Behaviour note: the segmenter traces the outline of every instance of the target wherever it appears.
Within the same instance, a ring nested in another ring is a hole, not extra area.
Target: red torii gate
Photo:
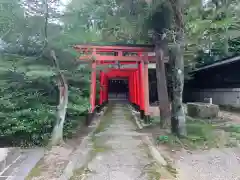
[[[99,104],[100,106],[108,102],[108,79],[122,77],[127,78],[129,82],[129,101],[133,104],[138,107],[141,113],[141,118],[145,118],[147,122],[149,119],[149,93],[148,70],[148,62],[155,62],[155,54],[151,52],[153,52],[153,46],[133,46],[135,47],[127,46],[107,46],[85,45],[77,45],[73,47],[82,54],[78,59],[82,61],[87,61],[92,63],[91,82],[90,91],[90,103],[91,107],[89,111],[90,116],[95,111],[96,105],[96,69],[97,65],[103,65],[116,64],[117,61],[118,65],[124,64],[135,65],[137,66],[133,68],[115,69],[110,67],[106,70],[100,71],[100,95]]]

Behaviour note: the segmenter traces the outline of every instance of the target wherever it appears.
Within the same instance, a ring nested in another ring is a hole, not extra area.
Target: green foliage
[[[54,70],[50,67],[36,64],[27,66],[25,65],[20,65],[20,61],[25,62],[25,59],[19,58],[15,58],[13,62],[19,62],[15,69],[7,69],[7,65],[11,65],[12,59],[8,60],[6,57],[0,59],[1,65],[5,64],[5,70],[0,71],[1,72],[0,81],[1,85],[0,90],[0,107],[1,111],[0,116],[0,135],[3,143],[8,145],[17,144],[21,144],[25,145],[29,144],[40,145],[46,144],[51,136],[52,130],[56,119],[55,115],[58,98],[58,93],[55,81],[55,75]],[[88,99],[89,95],[87,86],[89,81],[85,79],[75,79],[83,72],[75,70],[74,72],[76,77],[71,74],[67,76],[70,82],[69,93],[69,105],[68,105],[66,121],[64,128],[64,133],[65,137],[71,135],[76,128],[83,120],[82,116],[87,112],[89,106]],[[80,90],[81,86],[85,87]]]
[[[167,143],[169,141],[169,137],[165,135],[163,136],[164,135],[157,137],[156,141],[157,139],[157,143]]]
[[[64,73],[69,84],[69,102],[64,129],[64,137],[68,137],[72,135],[78,126],[84,121],[83,117],[89,109],[89,70],[88,66],[79,64],[76,60],[78,55],[69,45],[75,43],[74,35],[68,29],[64,29],[61,24],[51,23],[51,21],[47,24],[48,46],[44,48],[45,44],[45,20],[43,15],[44,9],[41,4],[36,4],[30,0],[26,5],[26,1],[19,2],[1,0],[0,3],[2,9],[0,23],[2,46],[0,58],[0,133],[1,145],[21,145],[25,146],[32,145],[45,145],[51,136],[56,120],[56,113],[58,102],[59,94],[56,81],[57,79],[57,74],[50,56],[49,50],[54,49],[59,60],[61,71]],[[57,16],[58,12],[54,9],[55,5],[49,2],[50,19],[53,20],[52,16]]]
[[[222,1],[221,0],[216,2],[214,1],[210,1],[204,6],[200,3],[195,3],[195,1],[192,1],[187,4],[188,8],[186,8],[186,41],[187,39],[186,53],[187,57],[191,64],[198,67],[213,63],[224,58],[235,55],[239,54],[239,40],[240,34],[239,27],[240,23],[239,18],[239,2],[234,0]],[[197,62],[193,62],[194,59]]]

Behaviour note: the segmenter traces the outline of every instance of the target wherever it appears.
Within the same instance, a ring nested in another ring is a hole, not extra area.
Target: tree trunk
[[[184,83],[184,70],[183,51],[180,43],[176,43],[174,47],[172,49],[170,53],[170,62],[172,70],[172,80],[173,86],[172,84],[173,92],[171,120],[172,132],[177,135],[186,136],[186,120],[183,106],[182,102],[182,98]]]
[[[58,82],[59,100],[59,104],[57,108],[57,112],[56,117],[57,115],[56,122],[56,123],[53,129],[51,143],[51,145],[56,145],[62,142],[63,140],[63,125],[64,125],[67,108],[68,102],[68,85],[65,78],[63,73],[61,72],[58,61],[56,57],[55,52],[54,50],[51,50],[51,56],[53,60],[54,67],[56,68],[58,75]],[[47,32],[49,15],[48,2],[48,0],[46,0],[44,1],[45,5],[45,14],[44,12],[45,20],[44,34],[45,36],[44,45],[42,49],[43,53],[48,44],[48,37]]]
[[[170,119],[170,111],[168,95],[167,86],[166,75],[165,70],[164,57],[164,53],[160,46],[156,46],[155,52],[156,54],[156,68],[157,86],[157,91],[159,104],[160,118],[160,126],[161,128],[165,128],[169,123],[168,123]]]
[[[184,52],[184,30],[183,11],[183,7],[184,1],[180,0],[170,0],[171,6],[173,10],[174,15],[175,27],[175,31],[176,35],[174,38],[174,45],[170,53],[170,60],[172,71],[173,92],[172,109],[172,115],[171,120],[172,128],[172,132],[178,135],[182,136],[186,136],[187,132],[186,131],[186,120],[182,102],[183,89],[184,85],[184,60],[183,56]]]
[[[58,72],[58,81],[59,99],[59,104],[57,108],[57,116],[56,123],[53,130],[51,142],[51,145],[56,145],[60,144],[63,140],[63,128],[65,120],[68,102],[68,85],[65,78],[63,74],[60,70],[58,62],[54,51],[52,51],[51,54],[53,61]]]
[[[53,130],[52,136],[51,145],[56,145],[60,144],[63,140],[63,128],[65,120],[66,113],[67,109],[68,101],[68,88],[67,86],[63,86],[59,85],[58,90],[59,88],[59,104],[57,110],[57,118],[56,123]]]

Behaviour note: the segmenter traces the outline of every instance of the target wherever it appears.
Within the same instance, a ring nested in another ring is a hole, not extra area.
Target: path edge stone
[[[143,126],[141,122],[136,115],[136,114],[131,106],[130,105],[128,106],[131,111],[133,117],[135,121],[135,122],[139,129],[143,129]]]
[[[105,106],[102,110],[101,112],[96,114],[96,117],[94,117],[95,121],[92,121],[92,125],[89,126],[95,126],[93,130],[85,137],[83,139],[81,143],[75,151],[73,152],[67,165],[58,179],[61,180],[69,180],[73,175],[75,169],[78,162],[79,158],[77,158],[78,156],[81,157],[86,157],[84,158],[83,158],[83,162],[80,166],[81,169],[81,165],[84,166],[84,165],[87,160],[88,154],[92,151],[82,152],[80,148],[84,146],[85,146],[89,139],[94,133],[98,127],[101,121],[101,119],[105,114],[108,108],[108,106]],[[34,162],[35,165],[29,171],[25,176],[26,177],[28,176],[31,171],[35,166],[38,162],[39,161]],[[97,121],[95,125],[93,124],[96,120]],[[41,160],[41,157],[37,159]],[[42,155],[43,158],[44,154],[44,152]]]
[[[147,135],[144,135],[142,139],[143,139],[144,143],[147,145],[150,152],[152,156],[160,166],[167,166],[168,164],[167,162],[161,154],[153,143]],[[141,122],[134,112],[133,111],[131,108],[131,112],[134,119],[139,129],[143,129],[143,126]]]
[[[74,171],[77,169],[80,169],[84,167],[84,166],[87,162],[89,158],[90,152],[91,154],[91,149],[87,148],[88,149],[84,152],[82,149],[86,148],[89,140],[94,133],[97,129],[101,122],[101,119],[105,114],[108,108],[108,106],[105,106],[102,111],[98,114],[98,117],[96,117],[95,121],[97,121],[93,130],[83,139],[81,143],[75,151],[70,158],[70,159],[62,174],[59,178],[59,180],[68,180],[74,175]],[[81,162],[79,162],[79,159],[81,159]],[[93,120],[92,123],[94,122]],[[78,164],[79,163],[81,164]]]

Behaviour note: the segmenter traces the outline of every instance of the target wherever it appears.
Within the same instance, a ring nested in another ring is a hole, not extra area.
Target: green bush
[[[25,64],[23,66],[19,66],[13,70],[6,68],[0,69],[0,138],[1,146],[30,146],[35,145],[39,146],[47,144],[51,136],[52,131],[55,124],[56,118],[55,116],[58,103],[58,90],[56,86],[54,74],[44,72],[36,74],[41,70],[36,70],[37,66],[34,64],[34,70],[30,71]],[[88,88],[83,88],[88,85],[88,81],[83,79],[79,80],[76,78],[74,83],[69,83],[69,102],[67,110],[66,119],[64,126],[64,137],[70,137],[81,123],[81,122],[89,107],[88,96]],[[7,61],[10,65],[9,59],[4,58],[0,59],[0,65],[3,63],[8,65]],[[75,79],[73,75],[71,76],[67,76],[70,82]],[[85,82],[85,86],[81,87],[77,87],[77,85]],[[24,59],[18,59],[15,61],[24,61]],[[47,66],[42,69],[47,68]]]

